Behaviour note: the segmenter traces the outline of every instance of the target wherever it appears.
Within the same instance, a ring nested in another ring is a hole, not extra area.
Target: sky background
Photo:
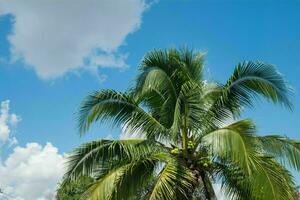
[[[278,69],[286,78],[295,91],[293,96],[294,108],[292,112],[284,108],[260,101],[255,108],[246,110],[242,118],[251,118],[255,120],[260,134],[282,134],[295,139],[300,139],[298,125],[300,121],[300,23],[300,2],[295,0],[278,1],[256,0],[251,1],[241,0],[205,0],[145,1],[135,0],[115,1],[95,0],[79,1],[63,0],[60,4],[54,0],[42,2],[35,0],[22,1],[18,0],[0,0],[0,100],[1,104],[0,133],[1,156],[0,167],[0,185],[9,195],[22,199],[50,199],[53,192],[53,187],[61,175],[64,153],[70,152],[73,148],[86,141],[101,138],[119,138],[120,130],[104,125],[95,125],[87,135],[80,137],[76,125],[76,112],[83,98],[92,91],[107,88],[124,91],[132,84],[140,61],[146,52],[155,48],[166,48],[187,46],[206,53],[206,79],[224,83],[232,72],[236,64],[245,60],[260,60],[276,65]],[[42,169],[40,178],[34,182],[40,188],[39,192],[32,192],[32,187],[27,186],[25,180],[32,180],[32,174],[44,164],[54,166],[52,170]],[[6,175],[10,170],[15,170],[15,175]],[[24,176],[21,171],[27,172]]]

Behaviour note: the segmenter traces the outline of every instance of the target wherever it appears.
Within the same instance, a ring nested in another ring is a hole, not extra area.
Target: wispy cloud
[[[8,142],[11,144],[16,144],[17,142],[17,141],[13,134],[14,129],[17,125],[21,119],[22,118],[14,113],[10,113],[10,102],[9,100],[5,100],[0,103],[0,143],[5,144]]]

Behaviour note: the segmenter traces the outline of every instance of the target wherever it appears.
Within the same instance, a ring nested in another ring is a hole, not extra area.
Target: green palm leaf
[[[158,160],[159,156],[150,156],[134,160],[129,163],[120,166],[115,168],[110,169],[106,174],[102,175],[100,179],[90,187],[82,197],[82,199],[91,200],[105,199],[106,200],[113,200],[132,199],[135,195],[138,190],[146,185],[148,181],[152,176],[155,165]]]
[[[171,128],[173,139],[177,140],[180,136],[180,129],[182,126],[189,127],[188,133],[189,132],[190,132],[198,130],[200,126],[200,118],[205,112],[205,111],[201,105],[200,101],[202,92],[202,86],[192,81],[190,81],[185,83],[182,87],[176,102],[174,115],[172,127]],[[182,114],[182,113],[184,113],[184,119]]]
[[[168,160],[161,172],[159,174],[156,182],[149,198],[149,200],[163,199],[167,200],[182,199],[187,199],[190,194],[188,193],[192,191],[193,184],[195,184],[196,180],[192,172],[188,168],[184,167],[184,164],[180,161],[176,159],[168,159]]]
[[[156,144],[152,142],[140,139],[130,139],[128,140],[106,140],[94,141],[84,144],[78,148],[77,148],[69,155],[68,160],[68,172],[66,173],[66,177],[69,178],[77,177],[81,175],[93,175],[95,171],[99,166],[99,164],[103,164],[116,165],[120,163],[127,163],[142,156],[146,156],[154,152],[158,152],[165,151],[163,147]]]
[[[271,101],[275,103],[279,103],[289,108],[293,107],[289,99],[291,89],[282,76],[272,65],[261,62],[254,62],[249,61],[238,64],[234,71],[232,75],[227,82],[223,87],[222,93],[211,109],[215,114],[215,120],[220,121],[229,117],[233,114],[233,116],[237,117],[240,115],[241,109],[245,106],[253,106],[253,99],[257,99],[258,97],[262,96]]]
[[[88,130],[91,124],[96,121],[113,120],[113,124],[118,125],[126,125],[130,124],[131,131],[146,133],[149,138],[158,137],[162,137],[167,134],[166,128],[161,124],[153,117],[148,113],[141,108],[129,95],[111,90],[102,90],[104,91],[96,92],[88,96],[82,104],[79,113],[79,128],[82,133]]]
[[[255,160],[254,160],[256,168],[255,172],[252,174],[251,181],[252,186],[254,191],[259,197],[258,199],[265,200],[263,199],[286,200],[294,200],[296,196],[295,184],[291,175],[287,170],[276,162],[276,161],[269,157],[263,156],[257,156]]]
[[[218,129],[203,136],[200,143],[209,147],[210,154],[213,156],[217,156],[223,159],[233,161],[231,162],[237,163],[249,176],[252,172],[253,166],[254,166],[253,161],[253,156],[256,151],[255,139],[253,135],[255,128],[253,124],[250,120],[242,120],[244,121],[239,121],[223,128]]]
[[[273,156],[280,162],[284,165],[288,165],[293,168],[299,172],[300,172],[300,141],[297,141],[289,139],[289,138],[277,135],[268,135],[270,136],[258,137],[259,141],[260,140],[264,150],[269,154]]]
[[[221,162],[216,162],[214,171],[221,184],[221,187],[223,191],[228,199],[242,200],[253,199],[257,199],[258,195],[254,193],[253,189],[252,188],[251,182],[244,171],[238,166],[228,160],[221,160]]]

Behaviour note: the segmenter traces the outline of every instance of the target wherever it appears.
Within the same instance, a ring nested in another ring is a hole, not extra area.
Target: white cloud
[[[12,56],[16,59],[23,58],[28,65],[33,67],[41,78],[51,78],[60,76],[67,72],[78,68],[84,66],[84,61],[89,61],[93,64],[104,67],[114,67],[121,68],[127,66],[125,62],[127,55],[118,53],[118,48],[123,44],[127,35],[135,31],[140,27],[142,15],[147,6],[144,0],[83,0],[46,0],[42,1],[38,0],[0,0],[0,15],[9,14],[14,15],[13,34],[8,37],[11,44],[11,50]]]
[[[0,103],[0,142],[5,143],[10,140],[14,143],[16,143],[16,141],[15,137],[12,136],[11,132],[12,132],[11,128],[14,128],[18,123],[21,119],[19,116],[13,113],[11,115],[10,110],[10,102],[9,100],[5,100]]]
[[[97,66],[108,67],[112,67],[122,69],[128,67],[128,66],[125,62],[125,61],[128,56],[129,55],[123,55],[115,56],[114,54],[110,54],[104,55],[105,54],[101,55],[100,55],[92,57],[91,62],[90,60],[90,65],[92,66],[99,67]]]
[[[19,200],[47,200],[54,199],[54,192],[58,182],[64,173],[64,156],[58,153],[58,149],[48,142],[44,147],[37,143],[29,143],[24,147],[17,146],[3,163],[0,163],[0,188],[2,188],[5,194]]]
[[[2,162],[2,158],[0,156],[0,187],[9,198],[9,199],[26,200],[47,200],[54,199],[54,194],[57,183],[61,178],[64,172],[64,156],[58,153],[58,149],[48,142],[45,146],[43,146],[37,143],[29,143],[24,147],[18,146],[13,149],[12,153],[8,155],[6,159]],[[17,139],[12,133],[21,119],[20,116],[10,112],[10,100],[0,102],[0,141],[4,144],[8,143],[11,145],[17,145]]]

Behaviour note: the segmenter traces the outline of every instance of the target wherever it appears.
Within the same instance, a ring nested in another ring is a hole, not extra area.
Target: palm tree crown
[[[85,144],[74,150],[68,159],[68,171],[65,179],[75,179],[83,175],[88,175],[94,177],[96,181],[85,193],[82,198],[91,200],[146,199],[152,200],[195,199],[216,199],[213,186],[214,182],[220,183],[228,198],[238,199],[285,200],[294,200],[297,194],[297,190],[292,176],[287,167],[300,171],[300,142],[276,135],[260,136],[256,134],[255,124],[249,119],[240,119],[240,115],[244,107],[253,106],[253,102],[258,98],[263,97],[272,102],[282,105],[291,109],[292,105],[289,99],[291,90],[282,76],[272,65],[261,62],[254,62],[248,61],[240,63],[236,66],[232,75],[225,84],[221,84],[205,80],[203,76],[204,66],[204,54],[185,49],[154,50],[146,54],[141,63],[138,76],[133,87],[124,93],[111,90],[103,90],[92,93],[84,100],[79,111],[79,128],[81,133],[85,133],[92,123],[110,121],[113,125],[120,126],[129,135],[139,135],[137,139],[107,140],[93,141]]]

